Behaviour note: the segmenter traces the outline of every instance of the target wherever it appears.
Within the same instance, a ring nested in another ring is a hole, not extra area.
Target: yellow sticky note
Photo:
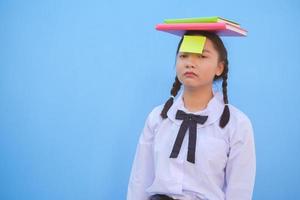
[[[193,35],[185,35],[182,42],[180,47],[179,52],[183,52],[196,53],[202,54],[203,49],[205,44],[206,38],[205,36]]]

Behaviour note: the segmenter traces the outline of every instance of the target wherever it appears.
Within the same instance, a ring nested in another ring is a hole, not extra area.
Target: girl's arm
[[[154,177],[154,169],[153,146],[154,135],[155,123],[155,108],[148,116],[144,127],[141,135],[140,136],[135,155],[131,171],[128,187],[127,196],[127,200],[148,200],[149,196],[146,192],[146,188],[152,184]]]
[[[226,196],[226,200],[251,200],[252,196],[255,179],[256,169],[256,163],[255,146],[254,142],[253,129],[250,120],[245,116],[237,125],[236,131],[232,137],[230,142],[231,146],[226,168],[226,188],[225,192]]]

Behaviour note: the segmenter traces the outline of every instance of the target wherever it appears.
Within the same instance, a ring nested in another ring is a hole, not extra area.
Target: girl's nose
[[[194,68],[194,65],[190,63],[189,63],[184,66],[187,68]]]
[[[194,68],[195,67],[195,63],[193,59],[194,58],[191,58],[187,59],[185,64],[186,66],[186,68]]]
[[[189,68],[189,67],[194,68],[195,66],[196,61],[196,57],[193,55],[189,55],[186,61],[186,67]]]

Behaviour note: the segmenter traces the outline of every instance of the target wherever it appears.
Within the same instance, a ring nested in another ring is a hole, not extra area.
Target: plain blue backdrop
[[[54,200],[106,199],[121,200],[126,198],[128,180],[137,142],[147,116],[153,107],[164,102],[169,96],[169,92],[175,76],[174,64],[176,48],[179,38],[169,34],[157,31],[153,28],[165,18],[198,17],[218,15],[238,22],[249,31],[248,38],[223,38],[229,53],[229,101],[247,114],[252,121],[255,133],[257,160],[257,173],[253,200],[268,199],[277,200],[300,199],[300,162],[298,157],[300,153],[300,109],[299,80],[300,66],[299,47],[300,43],[299,12],[300,4],[297,0],[239,1],[224,0],[204,1],[195,0],[179,1],[140,1],[136,0],[118,1],[114,0],[106,1],[87,0],[83,1],[65,0],[28,1],[0,0],[0,200]]]

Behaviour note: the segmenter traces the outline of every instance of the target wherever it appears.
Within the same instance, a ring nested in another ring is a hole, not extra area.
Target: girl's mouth
[[[193,77],[197,76],[195,73],[191,72],[186,72],[185,71],[184,76],[189,77]]]

